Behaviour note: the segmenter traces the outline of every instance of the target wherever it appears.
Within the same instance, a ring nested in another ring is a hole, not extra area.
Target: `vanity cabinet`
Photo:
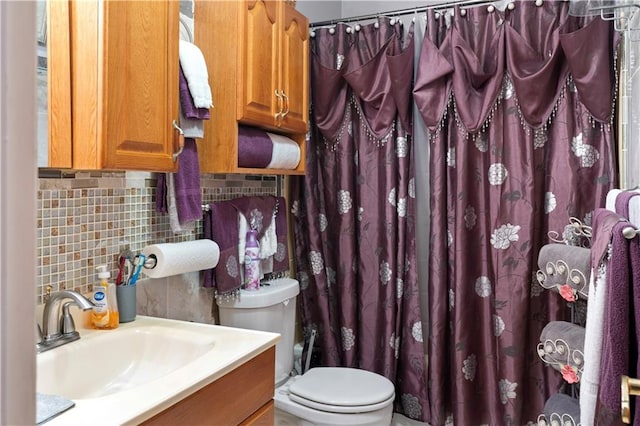
[[[261,425],[268,426],[274,424],[274,405],[273,401],[275,377],[275,345],[186,398],[146,421],[141,425],[252,425],[256,426]]]
[[[51,63],[50,68],[55,74],[49,74],[49,85],[52,89],[58,86],[70,87],[70,131],[63,137],[50,130],[49,147],[49,167],[88,170],[124,170],[177,171],[177,164],[172,157],[182,143],[179,133],[173,126],[174,120],[178,120],[179,18],[179,3],[171,0],[149,1],[79,0],[69,2],[49,1],[50,40],[67,33],[69,70],[66,74],[58,69],[58,63]],[[57,96],[52,92],[54,102],[50,102],[49,120],[54,128],[67,120],[56,103]]]
[[[205,138],[199,147],[201,171],[221,173],[304,174],[305,141],[308,124],[309,86],[309,46],[308,19],[284,0],[265,0],[217,1],[195,0],[195,43],[202,51],[207,63],[215,107],[211,111],[211,119],[205,122]],[[238,166],[238,124],[249,125],[285,135],[298,143],[301,149],[301,161],[296,170],[262,169],[242,168]]]

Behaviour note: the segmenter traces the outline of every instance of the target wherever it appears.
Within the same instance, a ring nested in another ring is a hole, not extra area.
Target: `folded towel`
[[[620,409],[621,399],[620,376],[624,374],[636,377],[636,359],[631,359],[630,349],[635,352],[636,348],[630,346],[630,339],[636,337],[632,331],[634,327],[633,284],[633,278],[638,276],[640,272],[640,247],[636,238],[629,240],[622,235],[622,230],[628,226],[629,222],[619,222],[613,227],[611,249],[611,258],[608,265],[607,278],[607,290],[608,294],[605,311],[604,341],[603,343],[600,376],[600,382],[597,412],[604,408],[604,412],[615,412]]]
[[[213,107],[212,95],[208,80],[208,71],[204,57],[200,49],[193,44],[180,39],[179,46],[179,57],[181,66],[188,84],[189,90],[193,99],[194,105],[198,108],[208,108]]]
[[[591,250],[591,264],[594,269],[600,265],[608,251],[613,228],[617,222],[625,219],[611,210],[599,208],[594,210],[593,221],[593,230]]]
[[[580,393],[580,412],[585,425],[594,425],[594,420],[599,384],[601,354],[603,340],[604,314],[607,294],[606,277],[606,267],[593,269],[589,289],[589,302],[587,306],[587,314],[584,343],[584,356],[585,362],[581,378]]]
[[[256,168],[266,168],[271,161],[273,149],[273,143],[265,131],[253,127],[245,126],[238,126],[238,163],[239,167]]]
[[[179,16],[180,30],[179,35],[180,33],[180,40],[187,41],[193,43],[194,41],[194,19],[182,13],[180,13]]]
[[[543,329],[540,336],[540,343],[538,346],[538,353],[541,359],[558,371],[562,373],[564,379],[570,383],[574,383],[580,380],[584,363],[584,347],[585,329],[575,324],[563,321],[550,321]]]
[[[540,283],[544,288],[551,289],[560,293],[563,298],[570,302],[575,301],[579,296],[587,300],[589,289],[588,287],[591,268],[590,250],[582,247],[553,243],[544,245],[539,251],[538,260],[538,279]]]
[[[179,220],[177,202],[175,191],[175,175],[169,172],[166,177],[167,185],[167,205],[171,231],[177,234],[189,233],[195,230],[195,222],[188,222],[181,224]]]
[[[41,424],[55,417],[65,411],[75,406],[75,402],[60,396],[48,394],[36,393],[36,424]]]
[[[202,120],[196,119],[190,119],[184,116],[181,105],[179,111],[179,115],[180,127],[182,130],[185,138],[197,138],[201,139],[204,138],[204,124]]]
[[[216,287],[218,294],[232,294],[241,288],[242,283],[241,278],[241,266],[239,257],[239,226],[238,213],[242,213],[246,218],[250,229],[258,230],[258,239],[262,239],[273,218],[273,213],[277,198],[269,196],[261,197],[243,197],[232,200],[212,203],[209,210],[205,215],[205,237],[216,241],[220,249],[220,259],[216,268],[212,271],[205,271],[203,286],[208,287]]]
[[[273,148],[271,161],[267,166],[267,168],[292,170],[296,168],[300,161],[301,153],[299,145],[291,139],[281,135],[271,133],[267,133],[273,144]]]
[[[192,222],[195,226],[195,221],[202,218],[202,196],[200,182],[200,175],[197,145],[194,139],[190,138],[185,138],[185,144],[182,153],[178,158],[178,170],[174,176],[174,180],[176,204],[179,221],[183,227]]]
[[[556,424],[566,426],[575,426],[581,424],[581,414],[578,400],[567,395],[558,393],[551,396],[544,405],[544,413],[547,420],[550,425]]]
[[[237,211],[233,205],[228,202],[218,202],[209,204],[209,210],[205,212],[204,219],[204,237],[213,240],[218,244],[220,251],[220,255],[218,265],[213,269],[204,271],[203,281],[203,287],[215,287],[218,294],[225,295],[232,294],[240,289],[241,285],[240,265],[238,257],[238,226]]]
[[[210,118],[210,113],[208,108],[197,108],[194,104],[186,79],[183,72],[182,67],[179,67],[179,83],[180,103],[183,114],[185,118],[203,120]]]
[[[273,272],[283,272],[289,270],[288,236],[288,230],[287,217],[288,213],[286,201],[285,197],[278,197],[277,202],[276,225],[277,249],[273,259]]]
[[[293,140],[285,136],[271,133],[255,128],[247,126],[239,126],[238,133],[238,165],[241,167],[258,168],[285,169],[291,170],[296,168],[300,162],[301,154],[299,145]]]

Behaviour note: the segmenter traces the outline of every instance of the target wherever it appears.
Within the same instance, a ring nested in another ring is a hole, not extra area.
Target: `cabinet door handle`
[[[285,94],[277,89],[276,88],[275,93],[275,94],[278,99],[278,104],[279,110],[275,115],[275,119],[277,124],[284,116],[283,115],[283,103],[284,105],[283,97],[281,97]]]
[[[630,395],[640,395],[640,380],[636,378],[630,378],[624,374],[621,378],[621,416],[623,423],[627,424],[631,423],[631,406]]]
[[[289,101],[288,97],[284,91],[281,91],[284,101],[284,107],[285,111],[282,114],[282,118],[284,119],[289,112]]]
[[[182,153],[184,148],[184,133],[183,131],[179,126],[175,119],[173,122],[173,126],[176,131],[178,132],[174,132],[174,142],[177,137],[177,141],[178,151],[172,154],[173,161],[176,162],[178,158]]]

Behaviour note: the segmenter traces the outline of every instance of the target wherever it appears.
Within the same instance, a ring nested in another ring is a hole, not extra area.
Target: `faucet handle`
[[[43,335],[42,330],[40,324],[36,323],[36,339],[37,339],[36,343],[39,343],[43,341]]]

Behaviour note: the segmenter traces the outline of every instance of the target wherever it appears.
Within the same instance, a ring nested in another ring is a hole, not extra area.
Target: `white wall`
[[[296,8],[309,18],[309,22],[311,23],[335,19],[352,17],[378,13],[387,12],[420,7],[432,4],[440,4],[450,2],[455,0],[442,0],[438,1],[430,0],[389,0],[385,1],[379,0],[368,1],[364,0],[298,0]]]
[[[342,9],[342,0],[297,0],[296,9],[302,13],[308,18],[310,23],[335,19],[341,17]]]
[[[35,248],[36,236],[36,161],[35,124],[36,118],[35,95],[35,72],[36,68],[35,41],[35,3],[24,1],[0,1],[0,346],[0,425],[22,425],[35,424],[35,300],[36,252]]]

